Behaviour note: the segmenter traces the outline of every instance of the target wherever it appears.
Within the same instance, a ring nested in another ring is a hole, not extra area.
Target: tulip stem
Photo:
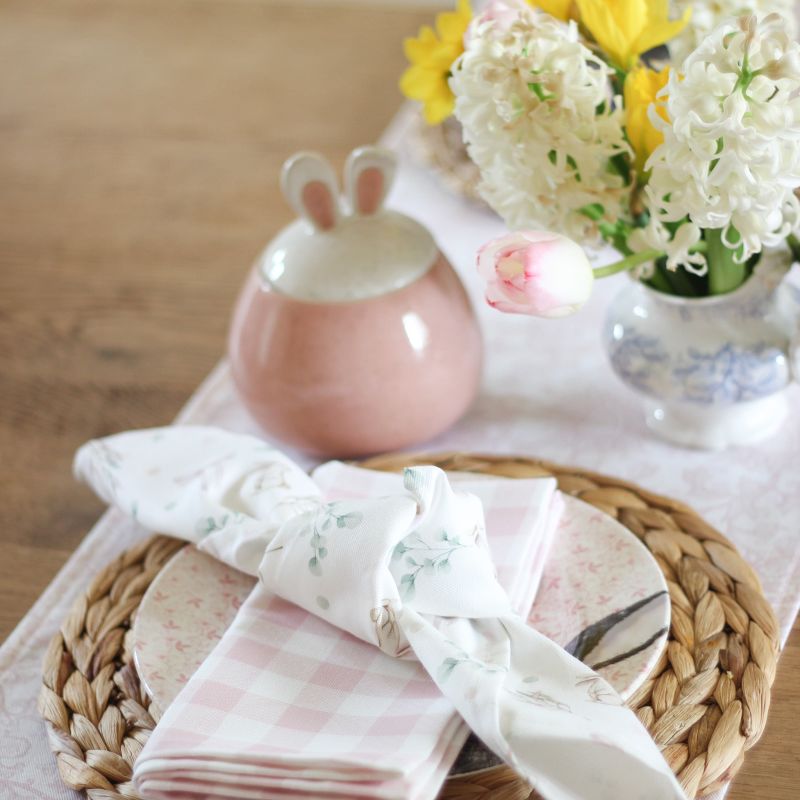
[[[655,250],[648,250],[635,253],[611,264],[593,270],[594,278],[604,278],[621,272],[628,271],[640,265],[657,259],[664,255],[663,251]]]
[[[618,261],[602,267],[593,269],[594,278],[604,278],[621,272],[628,271],[649,261],[654,261],[667,255],[662,251],[651,249],[632,254]],[[689,252],[705,252],[707,249],[707,243],[701,240],[689,248]]]

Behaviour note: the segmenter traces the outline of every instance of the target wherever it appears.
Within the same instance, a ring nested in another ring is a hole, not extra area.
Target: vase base
[[[645,401],[646,422],[649,428],[663,439],[688,447],[700,449],[721,450],[728,447],[754,444],[774,435],[782,425],[788,413],[788,401],[783,391],[762,399],[725,406],[709,406],[697,404],[651,400]]]

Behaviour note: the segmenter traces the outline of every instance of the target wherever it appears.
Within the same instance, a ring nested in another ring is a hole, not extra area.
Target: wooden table
[[[396,9],[238,0],[8,0],[0,8],[0,473],[0,639],[5,637],[53,576],[101,511],[101,504],[70,478],[70,461],[75,448],[86,439],[128,428],[169,422],[223,352],[230,308],[251,260],[265,241],[291,216],[278,191],[276,177],[282,160],[294,150],[315,147],[340,164],[353,145],[375,141],[401,101],[395,87],[403,62],[399,40],[429,18],[426,12]],[[800,749],[796,720],[800,714],[800,635],[797,628],[780,663],[767,734],[748,758],[730,795],[735,800],[794,800],[800,791]]]

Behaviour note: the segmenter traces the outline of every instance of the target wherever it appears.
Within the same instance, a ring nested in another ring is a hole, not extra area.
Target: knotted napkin
[[[429,466],[405,470],[403,492],[372,498],[325,502],[316,484],[283,455],[259,440],[212,429],[186,427],[132,432],[87,444],[76,455],[76,473],[89,482],[101,497],[135,517],[145,527],[196,542],[199,548],[248,573],[258,574],[265,589],[392,656],[417,658],[443,695],[484,743],[523,775],[544,798],[585,798],[595,800],[671,800],[685,796],[648,734],[610,686],[592,671],[529,626],[517,615],[496,576],[487,541],[482,503],[475,495],[455,490],[441,470]],[[316,797],[351,796],[351,789],[340,784],[342,762],[318,763],[315,774],[292,777],[292,749],[248,778],[254,757],[243,750],[239,775],[231,768],[229,797],[280,797],[301,793]],[[158,778],[154,779],[152,796],[196,796],[198,764],[173,753],[172,765],[187,783],[182,794],[180,779],[172,784],[173,793],[160,793]],[[416,796],[431,798],[445,753],[431,754],[430,779],[415,787]],[[362,796],[389,797],[380,774],[356,782]],[[149,777],[137,765],[138,784],[146,793]],[[265,794],[263,780],[270,774],[275,778]]]
[[[377,797],[393,800],[435,797],[470,730],[417,661],[395,658],[275,596],[259,582],[219,642],[171,704],[136,763],[135,780],[144,798],[274,797],[277,789],[304,797]],[[553,479],[501,481],[475,476],[458,484],[461,489],[477,495],[483,503],[489,541],[500,582],[507,588],[514,608],[527,618],[562,504]],[[404,493],[403,475],[367,470],[332,462],[317,469],[312,477],[328,500],[348,500]],[[217,493],[236,505],[235,487],[245,488],[232,468],[228,478],[216,471]],[[486,766],[486,757],[471,747],[470,767]]]

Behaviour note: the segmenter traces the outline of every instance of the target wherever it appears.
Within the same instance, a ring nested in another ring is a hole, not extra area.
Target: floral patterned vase
[[[797,371],[797,332],[800,319],[800,289],[785,279],[792,261],[788,250],[766,251],[750,280],[730,294],[701,298],[678,297],[658,292],[634,280],[613,300],[606,318],[605,343],[614,371],[628,386],[643,396],[647,425],[662,438],[687,446],[712,449],[755,443],[777,432],[788,412],[786,390]]]

